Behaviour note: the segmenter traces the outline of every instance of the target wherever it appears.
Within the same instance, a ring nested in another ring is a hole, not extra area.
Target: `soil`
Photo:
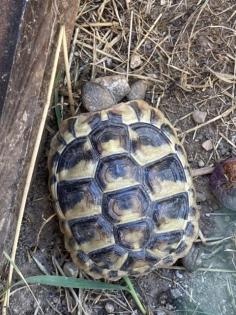
[[[130,81],[142,77],[150,83],[145,99],[155,107],[159,107],[175,126],[185,147],[191,168],[214,165],[216,161],[235,155],[236,133],[236,117],[234,112],[192,132],[187,130],[197,126],[192,117],[192,112],[197,109],[207,113],[206,122],[222,114],[234,105],[234,92],[235,46],[236,6],[234,1],[191,1],[120,1],[103,1],[81,2],[81,11],[78,17],[78,24],[93,22],[115,21],[122,25],[122,30],[119,26],[105,27],[95,26],[91,28],[82,27],[79,33],[79,42],[74,51],[71,70],[73,81],[74,96],[80,113],[80,86],[82,81],[114,72],[126,73],[126,65],[130,27],[131,9],[134,13],[131,46],[131,55],[138,43],[144,39],[139,51],[143,64],[130,72]],[[200,228],[207,239],[232,237],[214,244],[205,245],[200,242],[195,243],[201,253],[198,263],[199,270],[191,272],[184,271],[180,261],[172,268],[159,270],[133,280],[144,304],[150,314],[163,315],[185,314],[228,315],[236,315],[236,283],[235,272],[235,249],[236,213],[225,209],[218,205],[209,189],[208,176],[194,177],[198,204],[201,210]],[[55,260],[62,266],[71,259],[64,248],[62,236],[53,210],[48,188],[47,156],[49,148],[50,140],[57,129],[54,108],[50,111],[40,156],[26,207],[16,259],[16,264],[24,276],[42,274],[38,264],[42,264],[48,273],[56,275]],[[86,314],[107,314],[107,303],[111,303],[112,314],[139,314],[139,310],[129,295],[121,292],[104,292],[81,290],[79,297]],[[39,286],[31,287],[44,314],[82,314],[81,307],[72,312],[75,303],[71,294],[63,289]],[[39,306],[27,288],[13,291],[10,302],[10,314],[42,314]],[[94,53],[82,43],[93,46],[93,29],[101,41],[95,41],[101,51],[105,48],[102,40],[109,41],[117,36],[121,38],[104,54]],[[59,94],[60,101],[63,105],[65,117],[69,115],[65,90],[60,85]],[[212,140],[213,149],[206,151],[201,144],[207,140]],[[161,12],[162,15],[154,28],[145,36]],[[224,73],[231,74],[231,81],[224,78]]]

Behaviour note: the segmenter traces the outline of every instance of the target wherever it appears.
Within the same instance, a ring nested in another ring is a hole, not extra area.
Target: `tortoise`
[[[63,121],[59,131],[52,139],[48,162],[50,173],[50,188],[57,214],[59,218],[61,230],[64,234],[66,248],[70,253],[75,264],[86,273],[95,279],[103,278],[108,280],[115,281],[126,275],[138,275],[147,273],[154,269],[173,265],[177,259],[184,257],[188,254],[199,233],[199,212],[196,205],[194,187],[185,151],[178,139],[174,128],[161,111],[151,106],[143,100],[130,100],[132,101],[118,103],[106,109],[81,114]]]

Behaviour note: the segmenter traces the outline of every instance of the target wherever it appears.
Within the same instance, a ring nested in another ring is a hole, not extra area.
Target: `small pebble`
[[[200,167],[204,167],[205,165],[204,161],[203,160],[199,160],[198,163],[199,168]]]
[[[130,67],[131,69],[135,69],[139,67],[142,63],[142,62],[141,58],[139,54],[134,54],[132,55],[131,56],[130,63]]]
[[[181,273],[177,270],[176,273],[176,278],[177,276],[180,280],[181,279],[183,278],[183,274]]]
[[[174,299],[180,298],[182,295],[181,291],[177,288],[172,289],[170,290],[171,294]]]
[[[139,80],[130,85],[130,91],[128,95],[127,96],[128,100],[134,100],[141,99],[141,100],[145,98],[146,92],[148,85],[146,81],[144,80]]]
[[[200,111],[198,110],[194,110],[193,114],[192,115],[193,119],[196,123],[200,124],[205,122],[207,116],[207,112]]]
[[[69,277],[75,277],[75,279],[78,275],[78,267],[72,262],[66,262],[63,267],[63,270],[66,276]]]
[[[109,302],[108,301],[105,305],[105,308],[106,312],[110,314],[114,312],[115,309],[113,304]]]
[[[210,140],[206,140],[206,141],[202,143],[202,146],[204,150],[209,151],[213,149],[213,145],[212,140],[208,139]]]
[[[204,192],[197,192],[196,194],[196,198],[197,202],[204,202],[208,199],[207,198]]]

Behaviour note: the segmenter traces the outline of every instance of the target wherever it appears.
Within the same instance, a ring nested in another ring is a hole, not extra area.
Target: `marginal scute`
[[[88,138],[84,137],[80,138],[77,138],[67,145],[62,153],[61,153],[57,168],[57,174],[60,181],[67,180],[79,179],[84,178],[90,178],[94,176],[96,167],[98,161],[98,157],[94,151]]]
[[[69,220],[75,218],[83,217],[96,214],[101,213],[101,209],[102,195],[100,190],[98,186],[94,181],[90,179],[85,179],[87,180],[83,180],[63,181],[59,182],[57,186],[57,194],[60,207],[65,216]]]
[[[114,244],[114,239],[112,225],[106,220],[101,216],[92,216],[88,218],[83,218],[71,221],[70,225],[74,238],[84,252],[86,253]]]
[[[113,246],[106,247],[89,253],[89,257],[100,267],[106,269],[112,269],[119,270],[122,266],[126,260],[128,256],[128,251],[118,245],[111,245]]]
[[[156,233],[149,243],[147,248],[151,250],[151,252],[155,253],[155,252],[160,255],[161,252],[166,252],[168,248],[169,249],[172,248],[172,249],[177,247],[179,242],[181,241],[183,234],[184,233],[180,230],[178,230],[176,231],[167,232],[161,233]]]
[[[140,274],[147,272],[150,268],[154,264],[158,262],[158,259],[154,256],[150,254],[147,251],[143,250],[139,250],[141,251],[136,251],[130,252],[129,256],[124,266],[123,265],[123,269],[127,270],[137,275]]]
[[[125,103],[121,103],[99,112],[85,113],[62,122],[59,133],[53,138],[49,155],[48,164],[50,171],[49,183],[54,203],[60,222],[60,227],[65,236],[65,247],[69,251],[74,262],[82,270],[95,279],[103,278],[114,281],[118,280],[125,275],[137,275],[145,273],[159,267],[172,265],[178,259],[187,254],[198,234],[198,227],[199,214],[196,204],[196,198],[190,171],[184,150],[177,138],[174,128],[158,109],[152,108],[145,101],[138,100]]]

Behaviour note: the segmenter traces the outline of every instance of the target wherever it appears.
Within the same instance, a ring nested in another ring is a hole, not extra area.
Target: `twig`
[[[197,169],[192,169],[191,172],[192,176],[195,177],[205,175],[211,174],[213,172],[214,168],[215,167],[208,166],[206,167],[205,167]]]
[[[65,28],[64,24],[62,27],[63,31],[63,52],[65,68],[67,83],[68,93],[69,99],[69,103],[72,116],[73,115],[75,114],[75,106],[72,92],[72,88],[70,75],[68,55],[67,42]]]
[[[127,66],[127,81],[128,79],[129,72],[130,60],[130,53],[131,43],[132,35],[133,19],[133,10],[131,11],[130,22],[129,38],[128,47],[128,51]]]
[[[135,49],[134,52],[137,52],[142,45],[145,41],[156,25],[162,16],[162,12],[157,18],[153,24],[149,29],[145,35]]]
[[[79,27],[100,27],[119,26],[119,22],[113,21],[115,22],[99,22],[89,23],[79,24],[75,24]]]
[[[19,238],[22,221],[27,198],[36,161],[43,132],[47,116],[48,110],[50,106],[56,73],[62,42],[63,36],[63,25],[60,29],[57,46],[50,80],[49,85],[46,103],[44,107],[40,124],[33,151],[30,163],[29,171],[28,172],[24,189],[20,206],[16,229],[15,236],[12,249],[11,259],[14,263],[15,260],[16,252]],[[9,268],[9,271],[7,284],[9,289],[5,293],[3,304],[2,315],[6,315],[7,309],[9,305],[9,301],[10,287],[12,281],[13,271],[13,265],[11,264]]]
[[[236,145],[231,141],[223,134],[220,132],[219,131],[219,135],[225,140],[227,141],[225,142],[227,142],[235,149],[236,149]]]
[[[121,60],[121,59],[114,56],[108,53],[104,52],[104,51],[97,48],[96,51],[101,54],[106,56],[107,57],[108,57],[119,62],[123,62],[123,60]],[[90,45],[85,43],[78,40],[77,39],[77,44],[82,46],[83,48],[83,46],[91,50],[95,49],[93,47],[93,46]]]
[[[52,220],[56,215],[56,213],[53,214],[45,220],[41,226],[37,235],[36,244],[34,249],[33,252],[34,253],[36,252],[38,245],[40,236],[42,231],[46,224]]]

